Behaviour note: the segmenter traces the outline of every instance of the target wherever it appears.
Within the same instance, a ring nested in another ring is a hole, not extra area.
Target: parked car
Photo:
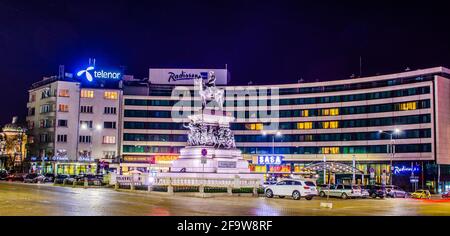
[[[411,194],[412,199],[413,198],[420,199],[430,199],[431,197],[431,192],[430,194],[429,190],[417,190]]]
[[[448,191],[444,193],[440,196],[445,199],[446,199],[450,198],[450,191]]]
[[[368,191],[369,195],[373,198],[377,198],[377,197],[382,199],[386,197],[386,191],[382,186],[378,185],[367,185],[363,187],[363,188]]]
[[[370,194],[368,190],[363,187],[365,186],[360,186],[361,190],[362,199],[363,198],[369,198],[370,196]]]
[[[70,178],[70,176],[66,174],[58,174],[55,178],[55,182],[57,183],[61,183],[59,184],[63,183],[64,180]]]
[[[44,176],[44,182],[54,182],[55,176],[54,174],[50,173],[46,173]]]
[[[24,175],[25,177],[26,173],[11,173],[13,174],[9,174],[6,179],[6,180],[11,181],[24,181]]]
[[[78,175],[74,177],[76,180],[77,181],[84,181],[84,180],[86,177],[88,181],[91,181],[98,180],[98,177],[96,175],[92,174],[82,174]]]
[[[44,182],[44,178],[46,178],[42,175],[41,175],[34,173],[30,173],[32,174],[27,174],[24,178],[23,182],[26,183],[33,183]]]
[[[362,198],[362,194],[361,189],[359,186],[355,185],[344,185],[340,184],[338,185],[333,186],[328,190],[322,190],[321,192],[321,196],[339,197],[343,199],[354,198]]]
[[[262,185],[263,188],[267,188],[269,186],[274,185],[278,182],[276,181],[265,181]]]
[[[325,197],[328,195],[324,192],[327,191],[330,189],[334,189],[335,187],[335,185],[332,185],[322,184],[317,187],[319,194],[320,197]]]
[[[6,180],[8,176],[8,172],[5,170],[0,170],[0,180]]]
[[[408,193],[402,189],[397,186],[393,185],[387,185],[386,188],[386,195],[387,197],[398,198],[406,198],[408,197]]]
[[[265,190],[265,194],[267,198],[273,198],[274,196],[278,196],[283,199],[285,196],[292,196],[293,199],[298,200],[303,197],[308,200],[312,200],[314,196],[318,195],[317,191],[316,186],[313,181],[307,181],[301,180],[294,179],[290,180],[282,180],[273,185],[268,186]]]

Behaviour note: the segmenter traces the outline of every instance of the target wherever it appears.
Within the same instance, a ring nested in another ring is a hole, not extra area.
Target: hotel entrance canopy
[[[324,170],[328,171],[332,173],[345,174],[354,174],[352,173],[361,174],[365,174],[360,170],[348,165],[340,163],[334,162],[320,162],[318,163],[312,164],[305,167],[306,170],[319,172]]]

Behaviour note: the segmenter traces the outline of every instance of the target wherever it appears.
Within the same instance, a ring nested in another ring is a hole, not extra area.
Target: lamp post
[[[279,131],[278,131],[274,134],[272,134],[272,155],[276,154],[275,153],[274,147],[275,145],[274,146],[275,141],[275,137],[282,137],[282,133]],[[263,136],[267,136],[268,135],[266,131],[263,131],[262,134]],[[266,174],[268,173],[268,169],[266,165]]]
[[[395,143],[394,134],[397,134],[401,133],[400,129],[396,128],[392,131],[386,132],[387,131],[379,130],[380,135],[381,134],[384,133],[389,135],[390,137],[390,150],[391,154],[390,163],[390,185],[392,185],[393,177],[393,170],[392,172],[393,164],[393,160],[395,156]],[[388,151],[389,153],[389,149],[388,147]]]

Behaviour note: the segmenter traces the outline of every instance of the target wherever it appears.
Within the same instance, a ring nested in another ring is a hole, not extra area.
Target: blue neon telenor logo
[[[92,66],[90,66],[84,70],[79,71],[77,74],[78,77],[79,75],[79,77],[84,74],[86,75],[86,79],[90,82],[94,81],[93,80],[93,78],[90,72],[88,71],[94,70],[94,67]]]

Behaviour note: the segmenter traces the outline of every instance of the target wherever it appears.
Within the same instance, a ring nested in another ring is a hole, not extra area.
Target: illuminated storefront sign
[[[161,163],[165,163],[172,162],[178,159],[179,157],[179,155],[158,155],[154,156],[155,158],[155,160],[156,164]]]
[[[90,82],[91,82],[95,79],[112,79],[117,80],[121,79],[122,75],[122,73],[117,71],[109,70],[96,70],[94,66],[90,66],[83,70],[80,70],[77,74],[78,77],[82,77],[83,76]]]
[[[402,165],[403,166],[393,166],[393,173],[396,175],[401,175],[414,173],[419,173],[420,171],[420,167],[418,166],[414,166],[414,167]]]
[[[144,163],[155,164],[155,157],[153,156],[131,156],[127,155],[123,157],[124,162],[137,163]]]
[[[260,155],[262,156],[257,156],[256,160],[256,164],[263,165],[281,165],[283,161],[284,157],[280,155]]]
[[[166,163],[170,163],[178,159],[179,155],[151,155],[147,156],[131,155],[126,155],[123,157],[123,161],[125,162],[134,163],[144,163],[153,164]]]

